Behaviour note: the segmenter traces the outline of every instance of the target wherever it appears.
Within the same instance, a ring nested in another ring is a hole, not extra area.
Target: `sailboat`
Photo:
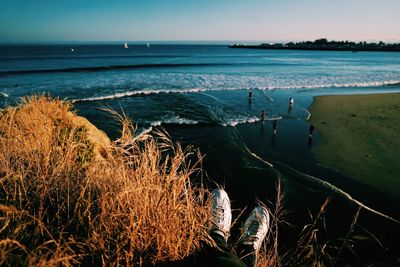
[[[125,41],[124,46],[125,49],[129,48],[127,43]]]
[[[149,49],[150,47],[150,45],[148,41],[146,45]]]

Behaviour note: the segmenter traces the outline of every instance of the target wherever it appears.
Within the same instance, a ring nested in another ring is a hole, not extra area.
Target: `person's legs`
[[[251,212],[249,216],[246,220],[243,226],[242,233],[241,237],[239,238],[237,252],[238,250],[238,255],[245,264],[249,267],[253,267],[256,262],[256,257],[259,250],[263,241],[264,240],[269,229],[269,214],[266,208],[258,206]]]
[[[196,264],[189,266],[192,267],[194,266],[199,267],[248,267],[241,259],[229,251],[227,250],[220,250],[213,248],[215,249],[208,249],[207,253],[204,253],[201,260]]]
[[[240,260],[248,267],[254,267],[256,262],[256,253],[251,245],[239,245],[239,247],[237,249],[238,257],[240,257]]]
[[[231,222],[232,217],[229,198],[226,192],[221,189],[214,189],[211,194],[211,222],[209,226],[209,231],[210,237],[216,242],[216,247],[206,245],[202,251],[194,258],[190,261],[184,261],[179,264],[173,266],[188,267],[214,267],[251,267],[255,266],[257,253],[268,231],[269,225],[269,212],[263,207],[256,207],[245,221],[236,251],[240,258],[231,252],[228,247],[227,243],[230,232]]]
[[[227,248],[228,247],[227,244],[227,240],[225,240],[225,238],[221,235],[217,233],[211,232],[210,231],[210,235],[215,242],[218,248],[223,249]]]
[[[212,190],[211,197],[211,221],[209,227],[209,233],[218,247],[208,247],[203,258],[201,266],[218,266],[246,267],[246,265],[236,256],[229,251],[227,243],[230,234],[231,222],[232,218],[230,202],[228,195],[223,189],[219,189]]]

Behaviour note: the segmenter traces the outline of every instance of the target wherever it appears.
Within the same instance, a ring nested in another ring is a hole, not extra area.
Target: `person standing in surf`
[[[275,120],[277,119],[273,120],[272,124],[273,134],[276,135],[277,133],[277,128],[276,130],[277,124],[277,120]]]
[[[262,110],[261,115],[261,121],[264,123],[266,117],[266,113],[265,110]]]
[[[315,125],[313,124],[312,123],[309,129],[309,138],[312,138],[313,136],[313,134],[315,130]]]
[[[292,97],[290,97],[289,102],[288,114],[291,114],[293,112],[294,102],[294,98]]]

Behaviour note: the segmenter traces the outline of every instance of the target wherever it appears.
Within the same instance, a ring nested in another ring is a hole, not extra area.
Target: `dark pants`
[[[175,262],[165,262],[167,263],[156,265],[162,267],[255,267],[256,256],[254,250],[251,246],[239,246],[235,252],[230,251],[224,239],[221,235],[210,233],[211,237],[213,238],[217,245],[217,247],[212,247],[205,245],[203,250],[197,254],[189,257],[183,260]]]
[[[254,250],[252,246],[247,246],[243,245],[237,248],[237,256],[229,250],[226,243],[224,239],[221,235],[217,234],[211,234],[212,237],[217,244],[218,247],[216,248],[209,247],[205,249],[204,253],[201,257],[199,266],[218,266],[225,267],[223,266],[236,267],[254,267],[256,258]]]

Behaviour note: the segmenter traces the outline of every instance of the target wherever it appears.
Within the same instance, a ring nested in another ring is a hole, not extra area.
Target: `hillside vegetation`
[[[85,119],[77,116],[72,111],[69,103],[41,96],[25,98],[20,105],[1,111],[0,122],[0,265],[74,265],[78,264],[113,265],[141,265],[182,259],[201,249],[202,243],[209,240],[206,224],[208,220],[207,203],[205,199],[206,190],[198,183],[192,183],[190,177],[200,173],[198,167],[200,158],[196,151],[183,149],[171,143],[165,134],[134,136],[135,129],[129,121],[121,118],[122,128],[121,138],[113,142]]]

